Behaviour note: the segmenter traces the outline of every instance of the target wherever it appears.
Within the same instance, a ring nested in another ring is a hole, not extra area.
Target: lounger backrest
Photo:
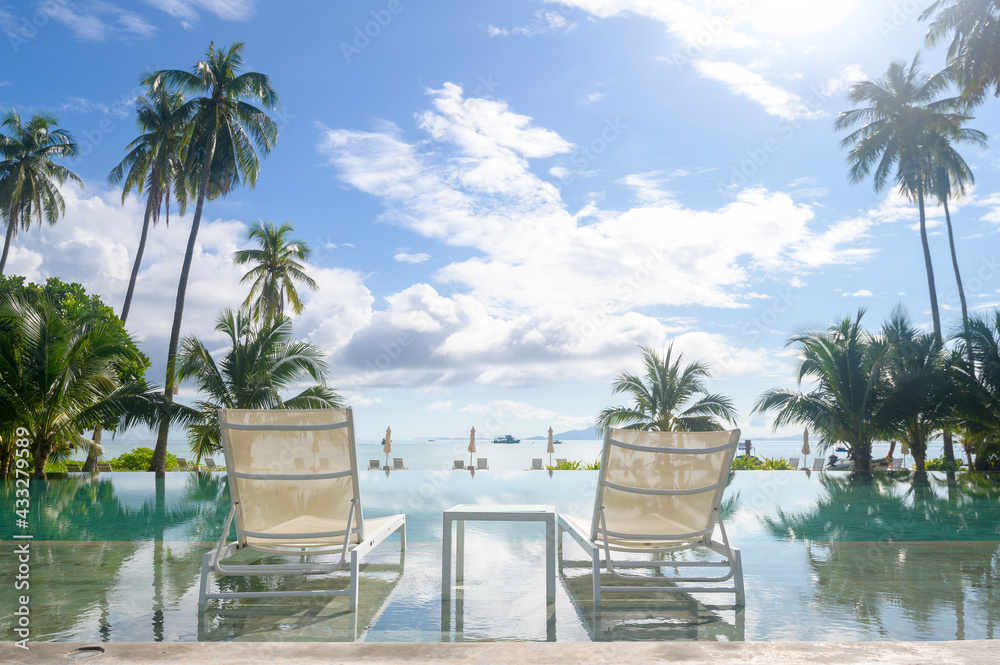
[[[592,540],[603,538],[602,507],[608,536],[612,538],[656,541],[693,540],[711,536],[728,475],[739,443],[740,430],[712,432],[649,432],[608,428],[606,432],[591,530]]]
[[[465,463],[464,465],[464,460],[454,460],[453,463],[453,469],[456,470],[464,469]]]
[[[487,469],[487,458],[477,458],[477,469]]]
[[[352,410],[347,409],[290,410],[243,410],[221,409],[219,418],[231,497],[237,506],[236,523],[238,540],[243,542],[246,537],[274,537],[260,534],[281,532],[283,524],[297,518],[319,518],[312,522],[324,525],[313,532],[300,520],[295,530],[298,538],[335,538],[344,536],[352,505],[355,511],[351,518],[351,540],[358,543],[364,538]]]

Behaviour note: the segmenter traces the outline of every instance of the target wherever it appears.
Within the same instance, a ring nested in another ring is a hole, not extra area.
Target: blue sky
[[[359,436],[374,438],[390,424],[397,439],[495,433],[528,436],[588,426],[602,407],[620,402],[609,390],[615,374],[639,369],[639,343],[663,349],[672,340],[687,360],[706,359],[714,372],[711,388],[734,397],[745,436],[770,436],[770,419],[749,414],[755,396],[768,387],[794,385],[794,358],[784,344],[790,333],[868,308],[867,323],[875,328],[898,302],[929,329],[929,303],[914,206],[867,183],[852,186],[833,121],[852,82],[881,75],[892,60],[910,60],[923,45],[922,2],[847,0],[837,3],[790,0],[600,0],[456,2],[411,1],[262,3],[251,0],[37,1],[1,0],[0,106],[26,114],[50,109],[81,142],[82,156],[71,165],[87,186],[65,189],[67,212],[57,226],[23,233],[13,246],[7,269],[36,281],[51,275],[80,282],[120,309],[141,225],[142,204],[104,181],[135,135],[133,106],[143,74],[160,68],[190,68],[213,42],[244,41],[246,69],[268,74],[280,96],[278,144],[263,166],[258,185],[206,205],[184,320],[185,333],[223,344],[212,330],[217,313],[246,297],[231,257],[254,219],[289,221],[314,250],[309,272],[322,284],[295,322],[296,332],[330,353],[331,383],[356,407]],[[978,184],[952,211],[970,308],[991,309],[1000,303],[999,258],[1000,186],[993,150],[964,147]],[[129,321],[161,378],[179,268],[190,222],[188,215],[152,232]],[[930,206],[930,238],[945,326],[955,324],[958,304],[941,211]],[[996,137],[997,102],[990,100],[969,125]],[[943,66],[943,52],[925,50],[921,60],[928,71]],[[180,399],[196,397],[186,385]]]

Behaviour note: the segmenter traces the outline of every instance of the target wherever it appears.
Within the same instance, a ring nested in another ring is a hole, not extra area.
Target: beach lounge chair
[[[218,468],[214,459],[210,457],[206,457],[204,461],[205,463],[205,468],[209,471],[214,471]]]
[[[465,469],[465,465],[464,460],[454,460],[453,463],[453,470],[463,470]]]
[[[362,511],[352,409],[305,410],[220,410],[219,419],[232,506],[217,547],[203,557],[199,598],[199,608],[210,598],[310,597],[348,595],[350,612],[357,609],[359,566],[364,556],[394,532],[400,532],[401,550],[405,548],[405,516],[401,514],[366,519]],[[254,591],[209,591],[210,576],[326,575],[349,566],[350,578],[346,589]],[[268,559],[281,554],[290,558],[289,563],[227,563],[228,558],[246,551],[257,553]],[[320,471],[318,459],[329,461],[333,470]],[[235,520],[236,541],[225,542]],[[294,458],[305,459],[304,470],[294,468]],[[313,555],[333,555],[332,560],[314,559]]]
[[[895,458],[894,460],[893,458],[891,469],[894,470],[902,470],[902,459],[900,458]]]
[[[393,470],[404,470],[408,468],[404,464],[403,458],[393,458]]]
[[[817,470],[815,471],[823,470],[825,463],[825,459],[822,457],[817,457],[814,461],[812,468],[812,470]]]
[[[542,458],[533,458],[531,464],[531,470],[542,470],[543,466],[543,462]]]
[[[186,458],[180,458],[176,458],[178,469],[180,471],[188,471],[188,464]]]
[[[602,593],[689,593],[726,592],[736,594],[736,605],[743,605],[745,596],[740,551],[730,546],[721,517],[720,508],[729,471],[736,453],[740,431],[702,432],[668,432],[624,430],[609,428],[605,436],[593,513],[585,518],[559,514],[558,537],[561,542],[563,532],[568,532],[588,554],[592,568],[595,609],[599,607]],[[721,555],[722,559],[679,560],[672,554],[688,549],[709,550]],[[624,572],[630,568],[676,568],[675,574],[643,575]],[[722,574],[681,575],[680,571],[686,569],[722,569]],[[668,560],[636,560],[632,553],[668,554]],[[602,564],[611,578],[620,583],[606,586],[601,579]],[[612,471],[609,462],[615,459],[626,461],[621,470]],[[636,458],[640,460],[641,475],[632,472]],[[714,539],[717,527],[722,540]],[[627,558],[612,553],[626,553]]]
[[[476,465],[477,470],[488,470],[488,465],[487,458],[477,458],[477,467]]]
[[[380,470],[380,460],[376,459],[371,459],[373,460],[369,460],[368,470]]]
[[[113,472],[113,469],[110,464],[106,463],[98,463],[97,468],[98,472]]]
[[[792,470],[796,470],[799,468],[799,464],[800,458],[798,457],[791,457],[787,461]]]
[[[68,473],[76,473],[81,471],[81,465],[73,463],[66,463],[66,469]]]
[[[566,459],[564,458],[556,458],[556,464],[557,466],[562,465],[566,462]]]

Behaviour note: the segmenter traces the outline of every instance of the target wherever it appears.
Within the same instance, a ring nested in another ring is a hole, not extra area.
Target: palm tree
[[[243,182],[254,188],[261,163],[254,146],[267,155],[276,141],[278,129],[274,121],[250,102],[258,102],[273,109],[279,100],[267,76],[254,72],[239,73],[243,66],[243,42],[234,42],[229,48],[217,51],[211,43],[204,61],[199,61],[191,71],[167,70],[156,72],[144,81],[156,92],[161,86],[174,87],[197,96],[183,105],[191,115],[190,136],[185,158],[185,171],[191,181],[199,180],[194,216],[178,285],[167,358],[164,394],[167,400],[173,400],[174,374],[187,285],[205,200],[211,187],[222,196]],[[164,421],[160,427],[151,468],[159,477],[164,474],[169,423]]]
[[[609,427],[621,427],[625,429],[661,431],[717,431],[725,428],[715,418],[735,423],[737,415],[730,398],[708,392],[703,381],[711,377],[707,363],[698,361],[682,366],[682,354],[673,355],[671,343],[662,357],[651,347],[640,346],[645,373],[641,376],[628,373],[620,373],[613,384],[613,394],[629,394],[633,405],[608,407],[598,415],[598,426],[602,431]],[[700,395],[696,402],[688,403]]]
[[[886,412],[894,414],[893,434],[909,446],[914,458],[917,474],[926,477],[925,466],[927,443],[933,432],[941,430],[951,424],[955,405],[955,386],[941,338],[932,334],[920,334],[913,326],[902,308],[897,306],[883,326],[882,337],[887,347],[885,368],[888,393],[886,397]]]
[[[149,96],[140,96],[136,102],[137,125],[143,133],[127,146],[128,154],[109,174],[108,179],[111,184],[123,183],[122,202],[132,190],[141,195],[145,189],[146,203],[140,240],[120,318],[123,323],[127,320],[151,221],[155,227],[159,220],[161,209],[165,209],[165,221],[169,225],[170,199],[176,196],[183,215],[186,193],[181,160],[182,150],[186,139],[185,132],[191,108],[183,106],[183,96],[161,88],[150,92]]]
[[[948,203],[949,198],[953,196],[965,196],[967,184],[974,184],[975,180],[972,170],[961,156],[954,149],[947,134],[938,134],[931,146],[927,188],[943,205],[948,233],[949,245],[961,307],[963,324],[968,321],[968,310],[955,247],[953,228]],[[950,133],[956,136],[958,140],[976,143],[985,147],[987,137],[983,132],[960,127],[970,117],[954,114],[951,119]]]
[[[941,326],[932,264],[927,236],[924,197],[930,173],[929,168],[931,146],[939,144],[939,137],[952,131],[961,116],[950,112],[959,103],[956,98],[937,100],[937,95],[950,83],[946,72],[927,76],[918,68],[920,56],[916,56],[908,68],[902,62],[893,62],[884,76],[875,81],[862,81],[852,87],[848,96],[853,103],[865,103],[869,105],[839,114],[835,126],[839,131],[865,123],[842,140],[841,147],[849,148],[850,180],[855,183],[861,182],[874,170],[874,190],[881,192],[891,177],[894,183],[907,198],[918,203],[921,239],[927,276],[934,332],[941,336]]]
[[[121,333],[121,328],[110,322],[101,322],[98,316],[86,313],[73,316],[59,312],[55,303],[48,297],[33,302],[29,299],[9,295],[0,306],[0,322],[5,334],[0,335],[0,414],[14,414],[17,426],[28,429],[35,477],[44,477],[44,467],[51,454],[91,444],[80,433],[97,423],[148,412],[150,407],[142,380],[120,381],[121,366],[141,362],[138,352]],[[0,429],[10,430],[10,422],[0,422]]]
[[[791,338],[787,344],[797,346],[801,361],[797,373],[799,386],[805,380],[815,382],[815,387],[807,393],[780,388],[769,389],[758,398],[753,409],[754,413],[776,412],[774,427],[792,424],[804,424],[819,432],[827,443],[843,443],[851,449],[856,469],[865,472],[870,470],[872,442],[891,427],[891,419],[886,407],[887,388],[885,384],[883,367],[888,348],[870,335],[860,324],[865,310],[861,309],[853,320],[848,317],[823,332],[805,332]]]
[[[78,146],[70,133],[63,129],[56,129],[57,121],[54,115],[43,113],[35,114],[25,125],[16,111],[6,112],[0,125],[8,134],[0,134],[0,212],[6,223],[6,234],[0,262],[0,276],[4,271],[11,242],[19,230],[27,230],[35,217],[40,224],[43,218],[51,225],[66,211],[64,201],[56,185],[61,185],[70,180],[82,186],[80,178],[64,166],[54,163],[52,158],[71,157],[77,154]]]
[[[965,390],[968,399],[959,409],[964,418],[966,430],[977,442],[977,469],[986,470],[992,465],[1000,465],[1000,310],[994,310],[992,318],[982,315],[972,315],[964,329],[956,335],[963,358],[972,358],[956,367],[956,374]]]
[[[285,316],[267,319],[258,327],[253,324],[248,312],[227,310],[220,315],[215,329],[229,337],[229,346],[223,357],[217,362],[206,345],[195,337],[184,338],[176,375],[179,380],[194,379],[204,398],[196,403],[202,419],[188,427],[191,449],[199,459],[219,449],[221,444],[218,416],[219,408],[339,408],[343,399],[325,384],[327,369],[322,350],[314,344],[293,339],[291,321]],[[305,379],[312,379],[316,384],[287,399],[282,397],[282,392]]]
[[[300,314],[305,310],[295,285],[296,280],[314,290],[318,288],[317,283],[305,273],[304,266],[298,261],[307,261],[311,249],[303,240],[289,238],[294,228],[289,221],[276,228],[274,222],[259,220],[250,227],[247,240],[256,240],[261,248],[238,250],[234,256],[235,264],[254,266],[242,278],[241,283],[253,280],[250,292],[243,304],[251,312],[254,322],[283,316],[286,297],[294,314]]]
[[[991,92],[996,96],[1000,96],[1000,3],[996,0],[936,0],[920,15],[920,21],[934,16],[926,37],[927,44],[932,47],[951,35],[947,56],[949,67],[961,90],[963,102],[969,106],[978,104]]]

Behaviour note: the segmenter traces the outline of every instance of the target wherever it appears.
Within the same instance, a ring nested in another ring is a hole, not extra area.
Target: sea
[[[380,441],[359,440],[357,456],[360,468],[367,468],[369,460],[377,459],[392,466],[392,458],[402,458],[405,467],[412,470],[453,470],[455,460],[463,460],[466,464],[479,458],[485,458],[489,469],[506,470],[529,470],[533,459],[542,459],[544,464],[554,463],[558,459],[576,460],[584,464],[591,463],[600,457],[602,440],[568,440],[554,446],[556,452],[550,456],[546,451],[547,441],[522,439],[518,444],[496,444],[476,439],[476,453],[468,453],[469,439],[392,440],[392,451],[387,456]],[[759,458],[782,458],[799,457],[800,465],[811,465],[817,454],[828,456],[835,450],[821,448],[817,441],[810,440],[811,454],[806,456],[801,455],[802,439],[762,438],[751,440],[752,454]],[[117,440],[106,436],[102,442],[105,449],[104,459],[110,459],[137,447],[155,448],[155,440]],[[183,439],[177,436],[168,445],[168,451],[179,457],[193,458]],[[943,455],[943,443],[939,439],[928,445],[928,459]],[[873,447],[873,457],[886,457],[890,448],[889,442],[877,442]],[[956,446],[956,456],[964,458],[960,446]],[[72,459],[84,459],[83,453],[77,453]],[[897,444],[895,455],[899,456],[902,452]],[[221,463],[221,452],[215,460]]]

